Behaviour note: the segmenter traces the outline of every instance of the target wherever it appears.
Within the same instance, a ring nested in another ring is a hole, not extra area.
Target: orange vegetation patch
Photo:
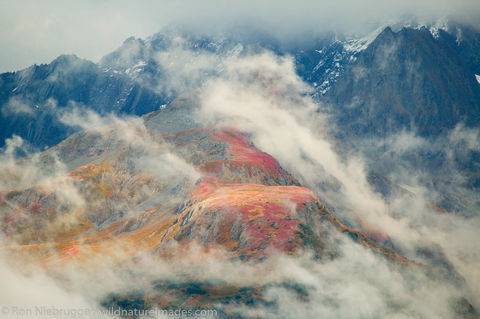
[[[54,250],[54,256],[48,256],[61,262],[74,258],[78,260],[93,260],[92,256],[119,256],[119,258],[130,258],[145,252],[166,253],[180,250],[196,242],[205,248],[226,250],[234,256],[243,256],[255,258],[266,256],[270,248],[291,254],[303,245],[301,229],[304,221],[298,212],[309,206],[312,214],[319,213],[323,221],[332,224],[341,232],[346,233],[360,243],[403,263],[411,261],[379,244],[370,237],[343,224],[324,206],[318,200],[311,190],[298,186],[280,186],[274,182],[268,185],[263,185],[260,179],[244,177],[251,173],[281,179],[288,175],[273,157],[259,150],[251,144],[246,136],[231,129],[213,130],[212,137],[217,141],[228,144],[227,152],[230,156],[224,160],[214,160],[204,163],[205,170],[210,173],[224,169],[214,176],[205,176],[181,205],[159,204],[155,207],[115,221],[101,229],[92,230],[95,226],[87,222],[86,217],[78,230],[73,227],[68,229],[68,233],[56,237],[54,242],[46,242],[36,245],[25,245],[19,248],[46,253]],[[118,184],[115,167],[106,161],[99,163],[91,163],[77,168],[70,173],[71,178],[94,185],[92,194],[97,194],[101,200],[113,194],[114,185]],[[96,179],[106,172],[111,173],[111,178],[103,182]],[[32,211],[37,213],[41,208],[37,199],[32,206]],[[234,178],[226,175],[230,173],[236,174]],[[292,178],[288,182],[297,182]],[[130,188],[130,193],[136,189]],[[123,200],[119,197],[115,200]],[[238,174],[239,180],[235,179]]]
[[[217,140],[228,144],[227,152],[233,156],[229,161],[240,163],[250,163],[262,169],[266,175],[270,175],[276,178],[281,178],[281,167],[277,161],[270,155],[257,149],[249,140],[247,136],[232,129],[225,128],[212,134],[212,137]],[[297,183],[299,181],[293,180]]]
[[[285,201],[298,203],[308,202],[317,199],[311,190],[303,187],[295,186],[268,186],[257,184],[241,184],[224,182],[214,177],[204,177],[201,183],[198,184],[192,196],[192,199],[202,200],[209,203],[209,206],[213,208],[219,208],[224,206],[228,203],[235,205],[242,205],[247,202],[251,203],[256,202],[260,204],[267,198],[271,201],[285,202]]]
[[[71,245],[73,246],[64,247],[66,248],[61,249],[59,253],[70,257],[74,256],[78,254],[80,250],[79,246],[75,245]]]
[[[230,248],[235,246],[229,239],[236,236],[232,231],[236,222],[244,228],[246,237],[238,249],[245,254],[264,254],[263,249],[270,247],[286,252],[293,252],[298,244],[298,226],[301,222],[296,216],[296,211],[312,201],[316,201],[316,197],[309,189],[295,186],[269,186],[254,184],[235,184],[223,182],[213,178],[205,178],[197,187],[192,199],[196,201],[195,207],[202,207],[202,211],[217,211],[222,213],[222,217],[215,217],[222,222],[216,222],[216,232],[214,240]]]
[[[70,172],[70,176],[75,179],[80,180],[86,180],[95,178],[101,175],[102,173],[111,172],[114,168],[111,164],[105,161],[104,161],[99,164],[92,163],[82,166],[79,167]]]

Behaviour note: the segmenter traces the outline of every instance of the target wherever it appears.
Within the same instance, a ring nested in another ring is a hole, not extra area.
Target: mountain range
[[[347,318],[349,305],[374,304],[359,310],[355,317],[411,317],[478,318],[478,295],[475,248],[467,250],[476,239],[455,225],[477,224],[479,203],[477,196],[480,185],[480,33],[474,27],[452,23],[439,28],[424,26],[386,26],[360,38],[330,34],[288,43],[254,30],[233,34],[202,35],[169,28],[146,39],[128,38],[119,48],[95,63],[70,55],[62,55],[50,63],[0,75],[0,209],[3,250],[12,259],[40,267],[70,288],[80,286],[64,269],[90,274],[86,282],[101,281],[103,266],[113,272],[116,285],[86,289],[99,307],[129,309],[215,309],[221,317],[290,317],[285,306],[305,308],[301,316],[337,314]],[[254,97],[261,96],[257,112],[232,106],[228,116],[209,113],[205,105],[233,102],[254,104]],[[430,301],[440,297],[441,308],[417,305],[422,294]],[[295,75],[283,73],[283,61],[290,61]],[[265,124],[251,120],[263,116],[262,106],[269,107]],[[297,148],[288,149],[291,136],[299,138]],[[269,120],[278,128],[289,122],[286,130],[275,129],[275,142]],[[260,65],[252,66],[252,56],[260,56]],[[354,268],[365,269],[366,280]],[[457,235],[450,243],[442,238]],[[234,82],[233,95],[227,86]]]

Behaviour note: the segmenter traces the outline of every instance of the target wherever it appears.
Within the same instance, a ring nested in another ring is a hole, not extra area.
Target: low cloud
[[[292,57],[279,57],[269,52],[226,57],[216,75],[208,78],[198,91],[201,108],[194,116],[208,125],[232,126],[249,134],[257,147],[278,159],[281,165],[301,180],[304,185],[311,188],[345,221],[357,227],[369,226],[388,235],[394,246],[408,257],[427,263],[426,267],[394,265],[339,233],[333,239],[340,253],[337,259],[318,261],[307,254],[295,257],[276,256],[262,263],[246,263],[221,259],[222,252],[206,252],[199,246],[166,261],[146,255],[118,267],[114,257],[89,268],[77,263],[66,269],[55,269],[48,275],[38,271],[28,279],[29,288],[39,293],[57,297],[59,302],[70,298],[66,305],[83,306],[95,305],[111,291],[129,292],[133,289],[150,291],[152,279],[180,281],[186,275],[195,275],[204,280],[220,280],[237,285],[272,284],[265,294],[266,300],[276,302],[277,308],[274,312],[261,306],[254,308],[239,307],[235,310],[248,316],[273,317],[323,317],[357,318],[366,317],[396,317],[453,318],[451,303],[465,295],[476,307],[480,305],[479,277],[480,259],[477,248],[479,219],[438,213],[429,204],[429,189],[422,182],[425,178],[405,165],[391,174],[399,174],[409,185],[408,192],[386,199],[372,189],[368,181],[368,158],[360,152],[339,152],[342,146],[329,135],[332,125],[329,117],[323,114],[323,107],[315,103],[309,96],[311,88],[297,77]],[[103,158],[95,152],[119,146],[129,159],[118,184],[132,181],[135,173],[152,176],[169,187],[184,186],[196,181],[201,176],[194,168],[169,150],[161,137],[149,134],[141,118],[119,118],[112,115],[102,116],[77,106],[70,112],[60,114],[63,123],[84,129],[63,143],[69,143],[82,134],[95,140],[85,151],[65,155],[73,157],[60,159],[54,156],[48,170],[43,170],[45,159],[38,154],[18,162],[12,150],[22,145],[19,137],[8,141],[6,150],[0,159],[1,176],[16,176],[2,179],[0,189],[22,189],[41,184],[58,194],[72,187],[71,191],[79,196],[78,206],[88,202],[71,178],[64,177],[70,160],[82,161],[92,153],[100,162]],[[426,147],[425,141],[411,133],[403,132],[378,143],[388,148],[391,158]],[[15,286],[24,284],[28,277],[12,270],[11,261],[4,257],[0,265],[10,276],[1,283],[9,286],[7,292],[13,299],[1,295],[2,301],[16,302],[22,291]],[[193,57],[200,64],[192,68],[186,67],[178,80],[179,86],[185,85],[181,77],[190,72],[193,79],[202,79],[203,71],[216,69],[218,61],[208,55]],[[478,135],[476,131],[459,127],[449,135],[448,140],[478,150]],[[309,297],[302,301],[290,290],[277,286],[280,281],[298,283],[306,287]],[[428,271],[432,257],[444,269]],[[176,55],[168,55],[158,57],[166,65]],[[154,193],[154,187],[141,189],[146,198]],[[137,212],[134,205],[122,208],[133,214]],[[192,52],[185,53],[182,47],[179,54],[188,60]],[[136,247],[120,247],[118,255]],[[454,281],[456,272],[466,280]],[[46,297],[37,302],[55,302]],[[172,70],[178,67],[177,61],[172,63]]]
[[[16,115],[22,115],[33,116],[34,112],[33,107],[26,103],[21,99],[17,97],[13,97],[9,99],[9,100],[6,104],[2,106],[1,111],[3,116]]]
[[[467,220],[457,215],[444,215],[435,210],[430,201],[436,195],[424,185],[427,175],[420,178],[419,173],[410,166],[401,166],[390,172],[391,178],[402,174],[402,179],[411,185],[405,187],[408,192],[386,199],[372,189],[368,181],[369,159],[360,152],[338,152],[342,147],[328,133],[333,124],[322,113],[322,106],[312,102],[307,94],[309,89],[294,73],[293,58],[285,57],[281,58],[269,53],[239,58],[228,63],[224,73],[219,78],[211,80],[204,88],[202,96],[202,109],[200,116],[209,123],[220,123],[227,126],[233,126],[250,134],[256,146],[277,158],[282,165],[315,191],[343,220],[355,226],[384,233],[392,240],[395,247],[410,258],[429,263],[418,251],[424,249],[439,250],[443,255],[443,261],[432,261],[437,264],[443,262],[454,265],[450,270],[438,270],[446,273],[446,284],[457,272],[467,279],[467,292],[477,305],[480,301],[480,294],[477,288],[478,273],[475,269],[480,265],[480,259],[471,243],[478,240],[476,230],[480,220],[477,215]],[[403,132],[386,140],[383,149],[389,151],[392,159],[401,159],[404,154],[423,148],[427,142],[411,133]],[[467,144],[474,149],[478,147],[475,132],[459,127],[450,134],[448,139]],[[447,293],[448,288],[438,286],[439,291]],[[375,141],[375,146],[382,150],[381,141]],[[454,174],[462,174],[455,167]],[[468,192],[460,185],[456,185],[463,191]]]
[[[285,39],[295,39],[299,34],[308,35],[328,31],[344,33],[363,33],[382,25],[394,23],[400,20],[416,20],[422,22],[435,22],[440,19],[451,18],[464,23],[472,23],[477,25],[480,8],[478,1],[472,0],[434,0],[385,2],[380,0],[365,0],[361,1],[345,0],[335,2],[306,0],[298,2],[278,1],[274,4],[269,1],[246,1],[231,3],[218,0],[199,1],[189,0],[180,2],[144,0],[135,2],[106,0],[102,1],[71,1],[47,0],[40,3],[29,0],[5,1],[0,4],[0,43],[3,49],[0,55],[0,72],[11,71],[37,63],[48,63],[60,54],[74,53],[82,57],[95,61],[116,48],[130,35],[145,37],[154,33],[169,24],[182,25],[193,31],[210,33],[228,29],[232,30],[252,26]]]

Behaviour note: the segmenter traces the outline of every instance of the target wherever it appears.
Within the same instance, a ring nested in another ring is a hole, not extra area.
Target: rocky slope
[[[467,40],[441,30],[435,38],[427,28],[414,29],[406,27],[395,33],[391,28],[386,28],[358,57],[328,94],[328,100],[337,107],[339,121],[344,129],[354,134],[367,134],[379,136],[385,136],[405,129],[416,132],[423,136],[437,135],[455,127],[459,123],[464,123],[468,126],[478,126],[480,107],[480,85],[477,81],[475,75],[478,68],[478,55],[467,49],[471,46],[478,46],[479,34],[469,30],[471,38]]]
[[[325,206],[312,191],[304,187],[271,156],[257,149],[244,134],[234,129],[225,127],[201,127],[181,116],[177,118],[181,128],[168,126],[168,122],[175,114],[172,110],[184,109],[192,115],[192,106],[180,101],[171,107],[146,115],[141,122],[113,125],[102,131],[95,130],[78,132],[54,147],[40,154],[36,159],[36,168],[45,171],[55,171],[59,159],[63,163],[64,173],[24,188],[2,190],[0,201],[3,233],[6,237],[8,253],[28,258],[49,268],[66,267],[70,264],[97,265],[103,260],[112,258],[118,266],[151,253],[158,258],[171,258],[198,246],[203,250],[218,251],[221,259],[259,262],[279,253],[295,256],[310,251],[317,260],[333,260],[339,253],[336,242],[338,236],[348,238],[396,264],[407,264],[416,267],[420,266],[380,244],[371,236],[346,226]],[[103,300],[106,306],[152,308],[150,307],[201,309],[215,304],[224,314],[228,314],[228,305],[269,305],[262,295],[269,286],[233,286],[227,283],[206,281],[200,278],[187,278],[184,282],[152,281],[153,292],[144,291],[125,294],[114,292]],[[275,283],[297,294],[299,298],[307,298],[308,293],[302,287],[287,283]],[[27,165],[33,159],[22,159],[18,165]]]
[[[61,56],[47,65],[35,65],[23,70],[11,73],[5,73],[0,76],[0,147],[4,145],[6,138],[10,138],[14,134],[21,137],[34,146],[39,147],[53,146],[73,133],[74,129],[61,122],[62,111],[70,111],[75,107],[90,109],[102,114],[106,113],[141,115],[159,108],[164,102],[161,96],[148,89],[144,88],[127,76],[104,70],[92,62],[73,56]]]
[[[264,276],[274,256],[287,256],[301,260],[307,255],[320,264],[342,258],[341,242],[353,244],[353,255],[369,256],[378,263],[408,276],[417,272],[460,289],[466,283],[439,247],[420,247],[415,255],[426,265],[405,258],[382,231],[359,220],[354,224],[366,230],[353,229],[349,223],[338,218],[334,210],[317,196],[307,185],[303,185],[274,158],[256,147],[246,133],[232,127],[207,126],[199,121],[196,97],[181,93],[202,87],[204,79],[220,75],[227,59],[267,49],[279,55],[291,54],[295,58],[296,70],[314,88],[313,97],[334,107],[331,118],[337,127],[338,149],[348,155],[350,149],[364,151],[372,169],[369,181],[384,198],[416,195],[393,181],[388,174],[395,171],[397,164],[413,163],[417,169],[434,174],[448,167],[475,172],[478,153],[455,145],[456,153],[437,150],[450,141],[444,134],[463,121],[468,129],[478,127],[480,85],[476,82],[478,33],[464,28],[461,34],[421,28],[404,28],[397,32],[388,28],[367,38],[348,40],[321,39],[295,46],[285,46],[271,39],[254,40],[200,38],[174,34],[158,34],[147,40],[131,38],[97,65],[71,56],[62,56],[48,65],[35,66],[19,72],[3,74],[0,93],[2,140],[17,133],[35,146],[54,146],[29,158],[10,159],[0,172],[0,211],[3,247],[2,251],[51,271],[76,266],[94,270],[101,265],[132,272],[144,258],[154,258],[153,269],[165,261],[175,264],[181,258],[187,269],[175,269],[173,279],[136,276],[148,281],[148,290],[113,290],[101,296],[103,307],[189,309],[215,307],[227,317],[232,315],[230,307],[278,307],[266,298],[271,287],[283,289],[302,302],[312,299],[310,287],[287,280],[235,283],[207,278],[195,267],[209,264],[212,257],[240,268],[250,264]],[[83,131],[62,124],[63,111],[74,107],[94,110],[101,114],[147,114],[140,119],[114,120]],[[403,130],[419,133],[432,148],[395,153],[380,139]],[[430,180],[432,189],[452,188],[440,206],[436,200],[426,204],[436,213],[447,215],[459,203],[474,207],[453,186],[457,181],[444,184],[446,178]],[[477,313],[465,298],[452,306],[460,316],[475,317]],[[452,167],[445,164],[444,155],[465,153]],[[388,311],[409,308],[390,296]],[[335,180],[335,186],[325,185],[331,194],[341,189],[341,182]],[[359,143],[369,139],[375,143],[371,149]],[[352,206],[346,205],[342,216],[351,215]],[[452,201],[452,192],[459,197]]]
[[[246,28],[243,33],[233,32],[214,36],[198,35],[171,28],[145,39],[129,38],[115,51],[107,55],[97,64],[71,56],[61,56],[48,65],[33,66],[19,72],[2,74],[0,84],[1,130],[0,145],[13,134],[19,135],[35,146],[52,146],[74,132],[59,121],[59,108],[70,107],[75,103],[103,114],[110,112],[142,115],[155,110],[172,101],[185,92],[201,87],[207,78],[219,75],[230,58],[268,50],[280,56],[289,55],[293,57],[298,75],[314,88],[313,97],[332,106],[334,118],[341,129],[355,135],[375,134],[383,136],[406,129],[428,137],[450,129],[459,123],[478,127],[480,88],[476,76],[480,71],[479,57],[480,35],[476,30],[466,26],[453,24],[443,29],[430,30],[425,27],[407,27],[395,32],[390,28],[375,30],[367,36],[346,38],[330,34],[286,43],[260,32]]]
[[[303,187],[269,155],[255,148],[244,134],[228,128],[195,128],[161,135],[149,130],[137,134],[146,134],[153,150],[130,144],[121,138],[120,128],[113,127],[106,136],[91,132],[79,132],[39,156],[43,170],[48,170],[56,155],[68,168],[68,175],[86,202],[79,204],[64,202],[56,194],[43,189],[41,184],[25,190],[14,190],[2,193],[3,228],[6,234],[26,245],[25,250],[32,245],[37,249],[54,247],[62,251],[67,247],[76,246],[76,252],[83,252],[83,247],[108,242],[107,238],[133,240],[136,247],[146,245],[158,252],[171,240],[184,244],[199,241],[203,246],[221,245],[235,256],[242,258],[260,258],[270,249],[291,253],[306,247],[312,248],[321,256],[327,251],[333,254],[320,230],[330,224],[342,232],[346,232],[361,243],[372,247],[404,263],[406,259],[380,246],[366,236],[342,224],[319,200],[309,189]],[[166,181],[157,178],[142,167],[137,158],[161,157],[171,153],[195,168],[196,173]],[[164,121],[163,111],[145,116],[146,128]],[[67,229],[55,229],[64,214],[75,214],[72,224],[68,224]]]

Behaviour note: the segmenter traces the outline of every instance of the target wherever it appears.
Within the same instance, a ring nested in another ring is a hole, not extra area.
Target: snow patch
[[[480,75],[475,74],[475,77],[478,83],[480,84]]]
[[[366,49],[377,37],[385,28],[384,26],[381,27],[376,29],[365,37],[358,39],[353,39],[347,40],[344,46],[345,50],[348,52],[356,54]]]
[[[434,25],[430,26],[429,30],[432,35],[435,39],[438,39],[440,35],[440,31],[442,30],[443,31],[448,32],[448,21],[446,20],[438,20]]]
[[[441,29],[440,29],[437,27],[433,26],[429,28],[429,30],[434,39],[439,39],[439,33]]]
[[[316,50],[315,51],[319,56],[319,61],[313,69],[313,73],[315,73],[322,69],[324,69],[321,83],[317,83],[314,85],[320,95],[324,95],[337,80],[345,70],[345,66],[354,62],[357,58],[358,54],[368,48],[371,43],[375,40],[385,27],[383,26],[374,30],[374,31],[363,37],[346,39],[342,41],[338,40],[329,45],[328,47]]]
[[[458,46],[460,45],[463,40],[463,36],[462,29],[461,29],[457,27],[456,32],[456,42]]]
[[[134,64],[133,68],[143,67],[147,65],[148,64],[144,61],[140,61],[135,65]]]
[[[439,20],[434,23],[417,23],[419,22],[405,24],[403,27],[407,27],[412,28],[416,30],[427,29],[430,33],[434,39],[438,40],[440,36],[440,31],[443,31],[449,33],[449,21],[445,19],[440,19],[442,20]]]
[[[126,74],[130,75],[133,73],[138,73],[144,70],[144,68],[147,64],[146,62],[141,60],[133,66],[126,69],[125,72]]]

